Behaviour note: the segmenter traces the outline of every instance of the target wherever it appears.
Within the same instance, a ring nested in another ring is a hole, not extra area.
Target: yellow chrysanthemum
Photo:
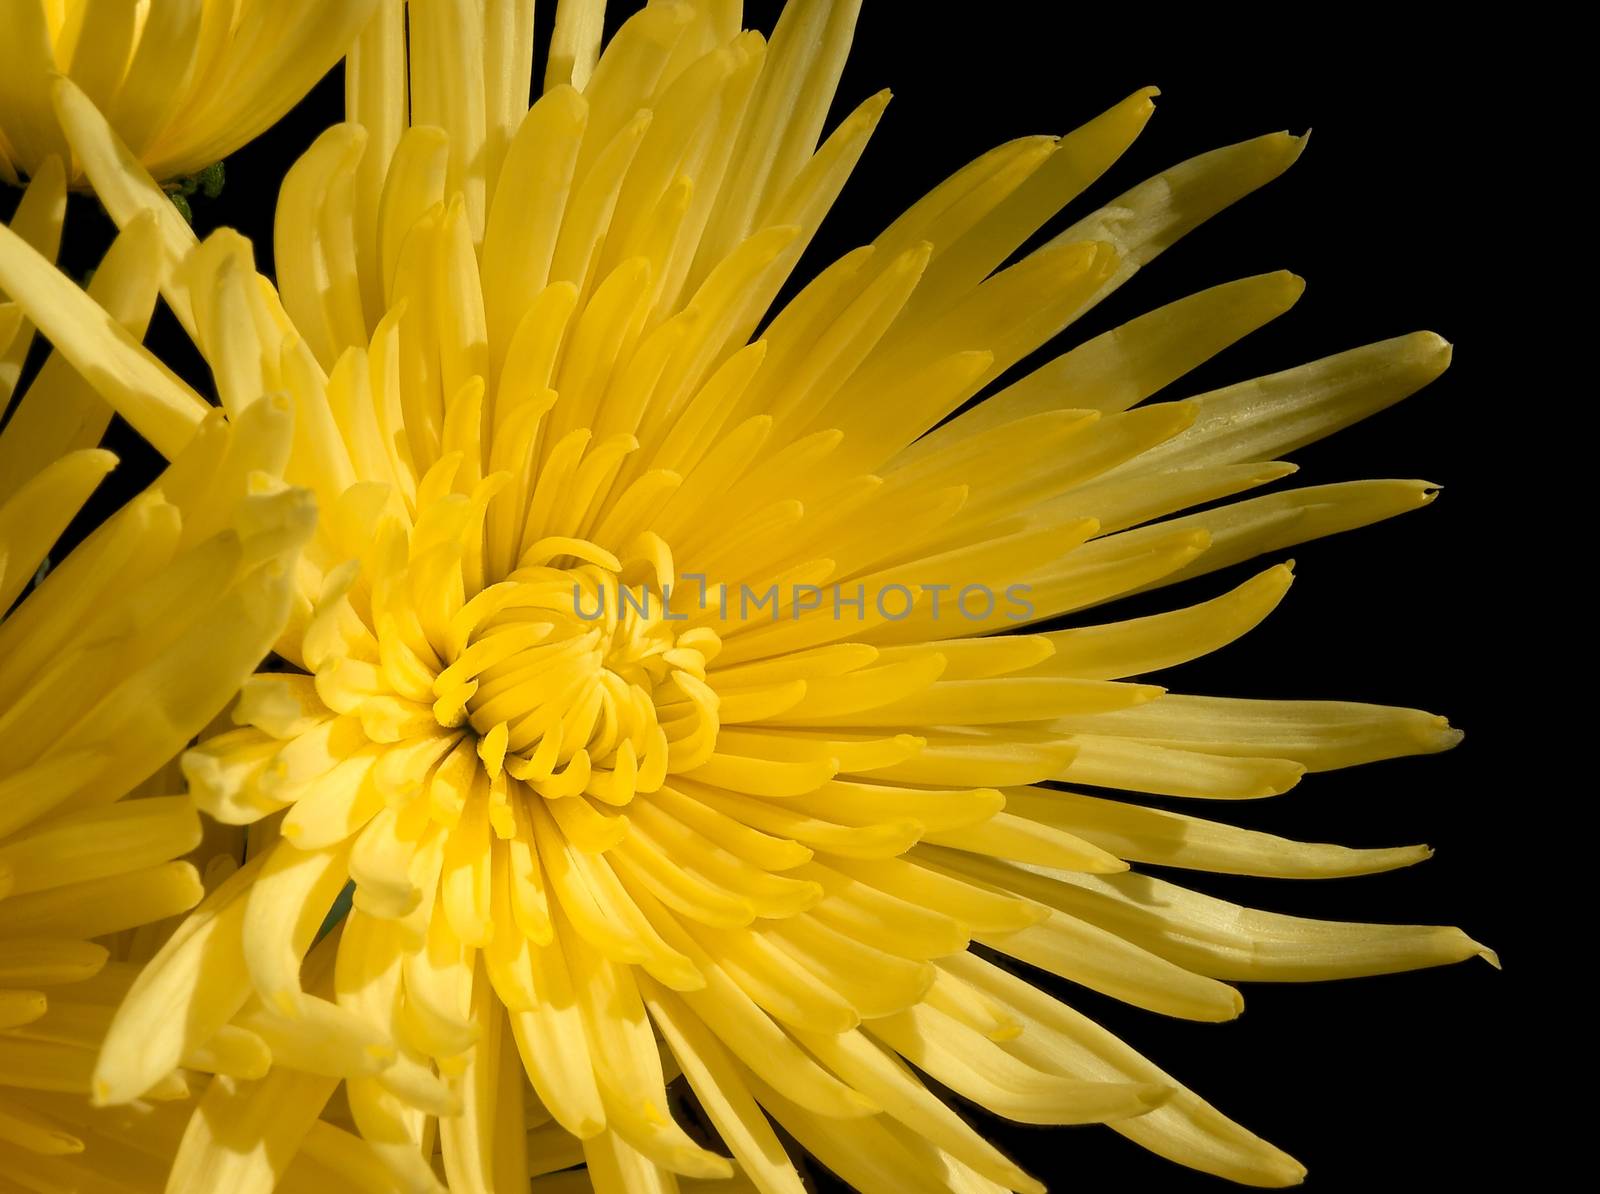
[[[16,183],[19,175],[33,175],[51,156],[70,161],[65,141],[50,105],[50,81],[58,72],[69,76],[106,115],[126,145],[158,180],[192,174],[223,158],[274,124],[335,64],[376,7],[378,0],[7,0],[0,8],[0,180]]]
[[[1011,254],[1115,160],[1152,111],[1142,91],[1068,137],[1013,141],[960,170],[870,244],[829,267],[751,338],[863,149],[887,98],[871,98],[818,144],[853,29],[855,4],[795,0],[768,42],[738,29],[737,5],[653,4],[624,24],[599,59],[599,4],[560,4],[544,95],[528,110],[532,33],[522,5],[437,1],[381,10],[348,62],[349,115],[294,166],[279,198],[273,287],[236,234],[195,241],[80,89],[58,83],[54,99],[74,150],[114,218],[163,222],[163,292],[210,362],[224,408],[243,421],[272,393],[296,412],[285,478],[315,490],[321,511],[276,669],[245,683],[227,728],[184,756],[193,797],[217,821],[249,825],[250,855],[155,956],[116,1015],[95,1075],[101,1103],[136,1101],[178,1069],[216,1073],[182,1138],[168,1189],[268,1191],[326,1114],[361,1131],[329,1189],[500,1191],[582,1164],[546,1187],[650,1192],[735,1173],[763,1193],[802,1189],[770,1120],[860,1190],[1041,1189],[921,1082],[918,1070],[994,1113],[1032,1124],[1100,1122],[1179,1162],[1255,1185],[1292,1184],[1303,1169],[1018,973],[1008,958],[1166,1015],[1218,1022],[1242,1010],[1233,980],[1301,980],[1389,972],[1485,953],[1458,929],[1320,922],[1243,909],[1128,869],[1131,862],[1249,875],[1348,876],[1411,864],[1427,851],[1304,844],[1053,785],[1226,799],[1282,794],[1305,772],[1448,748],[1458,735],[1428,713],[1369,705],[1186,697],[1130,680],[1216,650],[1270,613],[1291,579],[1280,565],[1201,605],[1131,621],[999,634],[1427,504],[1426,483],[1382,480],[1293,490],[1168,518],[1290,473],[1275,457],[1404,398],[1445,368],[1449,347],[1428,333],[1398,338],[1178,403],[1139,403],[1294,303],[1301,283],[1281,273],[1218,285],[1089,341],[944,422],[1192,227],[1289,166],[1302,143],[1277,134],[1205,154],[1145,182],[1009,266]],[[15,238],[0,237],[0,281],[111,403],[166,453],[184,449],[201,411],[192,395]],[[701,1146],[673,1120],[665,1084],[681,1069],[733,1160]],[[267,1045],[274,1067],[255,1079],[227,1055],[241,1041]],[[352,883],[354,908],[318,941],[330,909]]]
[[[274,481],[272,457],[287,455],[287,408],[281,399],[260,402],[232,428],[217,414],[205,419],[165,474],[64,557],[50,557],[56,541],[117,461],[96,447],[112,411],[62,356],[51,355],[32,379],[0,435],[0,1175],[15,1189],[97,1189],[97,1171],[132,1173],[119,1146],[100,1136],[88,1107],[92,1071],[106,1027],[136,972],[126,959],[151,955],[165,937],[156,923],[190,910],[204,895],[200,873],[181,858],[201,841],[202,825],[175,769],[159,770],[223,709],[282,629],[291,598],[291,567],[315,520],[309,494]],[[131,221],[104,257],[89,290],[100,320],[132,341],[142,335],[156,301],[159,251],[153,219]],[[54,158],[35,174],[6,236],[54,256],[65,210],[64,172]],[[7,412],[33,329],[0,291],[0,416]],[[174,1071],[150,1089],[151,1100],[180,1096],[187,1083]],[[143,1115],[181,1129],[186,1114],[147,1105]]]

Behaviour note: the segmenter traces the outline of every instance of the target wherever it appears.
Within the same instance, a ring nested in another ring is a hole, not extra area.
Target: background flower
[[[91,1120],[87,1103],[92,1066],[109,1019],[136,970],[126,959],[150,956],[164,938],[155,925],[193,907],[203,895],[202,876],[183,856],[201,843],[202,825],[170,760],[220,711],[280,632],[289,608],[293,567],[315,519],[306,492],[285,488],[275,475],[288,448],[288,415],[282,401],[265,400],[233,426],[197,406],[198,432],[161,477],[68,552],[54,546],[118,460],[97,444],[112,414],[92,383],[58,355],[47,356],[0,432],[0,1173],[29,1188],[99,1188],[113,1173],[136,1181],[113,1125],[166,1119],[181,1130],[184,1115],[152,1106]],[[155,303],[159,253],[154,220],[140,217],[123,231],[99,265],[87,296],[55,274],[51,280],[94,308],[105,329],[132,344],[142,336]],[[66,203],[60,161],[49,158],[35,174],[5,237],[41,269],[57,247]],[[0,315],[0,414],[18,384],[33,327],[7,302]],[[149,1093],[158,1103],[186,1093],[186,1080],[173,1073]]]
[[[51,157],[72,160],[50,105],[50,80],[57,71],[70,76],[106,115],[129,148],[158,180],[194,173],[222,159],[280,119],[339,58],[380,0],[9,0],[0,10],[0,180],[12,182],[39,169]]]

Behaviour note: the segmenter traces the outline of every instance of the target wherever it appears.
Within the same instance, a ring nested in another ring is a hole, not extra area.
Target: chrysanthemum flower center
[[[392,510],[371,517],[373,546],[361,569],[335,574],[307,633],[305,655],[321,698],[333,709],[356,717],[371,742],[416,742],[432,753],[456,753],[489,781],[495,805],[510,779],[549,799],[586,795],[615,806],[659,789],[669,772],[694,766],[710,754],[718,731],[716,694],[705,684],[705,665],[721,645],[715,632],[668,608],[673,576],[670,551],[657,539],[627,562],[593,541],[554,535],[530,544],[503,579],[483,584],[482,535],[497,479],[491,477],[469,493],[443,493],[425,480],[411,527]],[[370,577],[371,651],[352,651],[338,628],[353,625],[345,609],[364,624],[359,577]],[[344,504],[354,511],[363,498],[353,491]]]
[[[718,641],[709,628],[677,633],[682,624],[665,606],[670,583],[624,584],[618,562],[590,544],[577,544],[584,556],[600,560],[570,568],[525,565],[463,608],[464,621],[482,618],[433,681],[435,718],[448,729],[465,723],[480,736],[482,757],[492,773],[501,764],[513,778],[530,782],[547,798],[586,793],[617,804],[660,788],[673,747],[698,755],[715,740],[715,698],[704,682],[705,663]]]

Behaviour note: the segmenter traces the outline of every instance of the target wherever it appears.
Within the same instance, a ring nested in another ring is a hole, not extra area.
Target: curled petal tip
[[[1281,269],[1264,276],[1265,280],[1281,290],[1285,306],[1292,306],[1303,294],[1307,284],[1305,277],[1286,269]]]
[[[1264,796],[1277,796],[1285,793],[1297,785],[1308,771],[1304,765],[1297,763],[1292,763],[1291,767],[1286,769],[1282,778],[1277,782],[1266,782],[1260,794]]]
[[[1415,334],[1415,339],[1419,347],[1432,358],[1438,372],[1442,372],[1449,364],[1453,355],[1453,344],[1434,331],[1422,331]]]

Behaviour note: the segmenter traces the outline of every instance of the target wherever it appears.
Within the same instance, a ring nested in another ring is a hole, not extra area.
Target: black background
[[[868,239],[932,185],[993,144],[1019,135],[1066,132],[1142,85],[1160,86],[1156,114],[1135,147],[1069,213],[1074,219],[1157,170],[1212,147],[1282,128],[1317,130],[1298,165],[1179,243],[1084,320],[1055,350],[1199,288],[1282,267],[1308,278],[1308,290],[1292,311],[1172,387],[1177,397],[1424,327],[1456,344],[1453,369],[1402,405],[1295,454],[1298,485],[1367,477],[1421,477],[1444,486],[1435,505],[1377,526],[1293,549],[1298,579],[1280,609],[1245,640],[1161,678],[1174,690],[1235,696],[1346,699],[1412,705],[1448,715],[1468,736],[1455,752],[1312,776],[1278,799],[1197,810],[1287,836],[1365,846],[1429,842],[1438,855],[1423,865],[1383,876],[1314,882],[1196,878],[1199,889],[1278,911],[1334,918],[1457,924],[1502,954],[1503,974],[1478,961],[1409,975],[1314,985],[1246,986],[1247,1014],[1225,1026],[1169,1021],[1076,989],[1059,991],[1231,1115],[1302,1160],[1317,1191],[1490,1184],[1513,1170],[1545,1189],[1522,1117],[1538,1099],[1517,1075],[1527,1046],[1515,1008],[1535,959],[1513,901],[1548,854],[1529,820],[1536,798],[1511,780],[1532,778],[1518,722],[1529,688],[1507,674],[1526,650],[1526,592],[1507,560],[1508,545],[1535,513],[1527,500],[1513,501],[1529,462],[1508,424],[1501,272],[1526,246],[1497,233],[1494,186],[1504,169],[1492,89],[1456,31],[1389,19],[1354,32],[1313,25],[1169,24],[1155,11],[1022,4],[910,5],[868,0],[833,120],[884,85],[896,91],[885,120],[796,278]],[[1115,1180],[1123,1190],[1220,1190],[1226,1183],[1176,1168],[1100,1128],[1037,1130],[985,1119],[984,1128],[1053,1189]],[[272,207],[283,172],[319,129],[341,117],[342,85],[336,70],[286,121],[228,161],[224,195],[194,201],[199,231],[230,223],[254,237],[262,269],[270,267]],[[103,249],[108,226],[91,201],[74,199],[64,263],[80,274]],[[1265,559],[1115,609],[1124,617],[1211,596],[1271,561]],[[155,457],[120,427],[111,433],[125,464],[89,517],[149,480]],[[151,342],[193,379],[204,381],[193,352],[163,313]],[[775,6],[750,4],[745,23],[770,31]]]

